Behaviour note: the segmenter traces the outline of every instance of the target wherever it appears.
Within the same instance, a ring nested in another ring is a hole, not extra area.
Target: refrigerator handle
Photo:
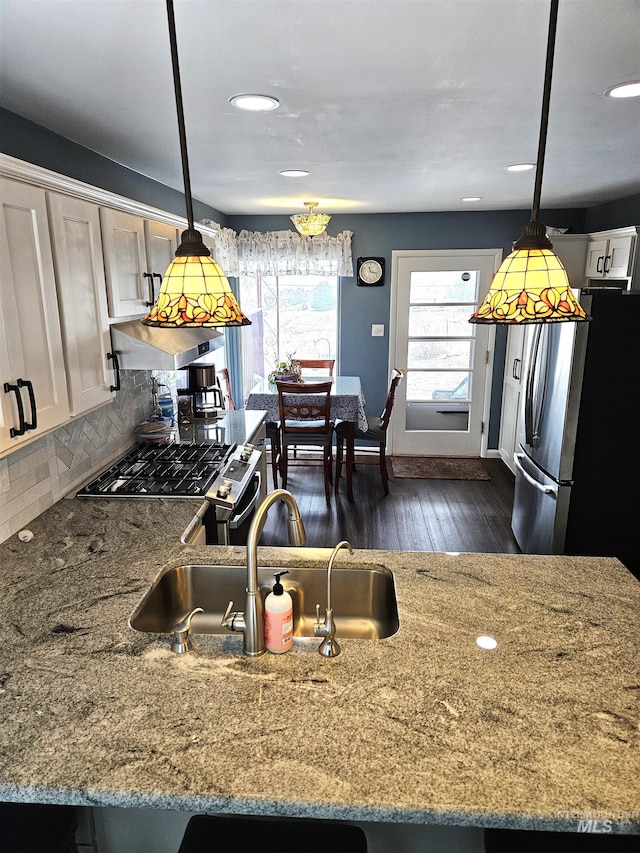
[[[516,357],[513,361],[512,370],[512,378],[515,380],[521,380],[521,375],[520,373],[521,359]]]
[[[534,330],[533,339],[528,366],[526,380],[525,400],[524,411],[525,443],[529,446],[533,446],[533,411],[534,393],[536,370],[542,325],[537,325]]]
[[[531,485],[539,491],[546,495],[551,496],[555,499],[556,497],[556,493],[553,489],[543,485],[529,475],[527,471],[523,467],[519,460],[519,455],[514,452],[513,459],[515,465],[518,470],[527,481]]]

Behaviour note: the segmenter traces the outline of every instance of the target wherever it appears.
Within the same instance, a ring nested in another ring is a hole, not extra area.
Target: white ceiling
[[[550,0],[174,0],[193,196],[228,214],[304,213],[303,200],[318,200],[320,211],[357,213],[529,208],[532,200],[534,172],[512,174],[504,169],[511,162],[536,161]],[[183,189],[165,6],[162,0],[0,0],[0,105],[162,183]],[[605,98],[602,93],[614,83],[640,79],[640,0],[560,0],[547,147],[541,207],[586,207],[640,192],[640,99],[622,101]],[[278,110],[261,114],[243,113],[228,105],[230,96],[242,92],[273,94],[281,100]],[[284,168],[309,168],[311,176],[290,180],[278,174]],[[475,206],[461,201],[463,196],[483,196]]]

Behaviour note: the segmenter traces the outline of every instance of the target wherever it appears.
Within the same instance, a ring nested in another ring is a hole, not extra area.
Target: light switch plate
[[[384,324],[372,324],[372,333],[371,331],[372,336],[376,336],[383,337],[384,335]]]

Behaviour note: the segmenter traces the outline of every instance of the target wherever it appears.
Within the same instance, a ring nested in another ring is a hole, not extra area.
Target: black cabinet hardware
[[[115,371],[116,379],[116,385],[110,385],[110,391],[112,392],[121,390],[120,371],[119,362],[117,354],[115,353],[107,353],[107,360],[113,360],[113,366]]]
[[[26,387],[28,391],[31,413],[31,422],[24,422],[24,427],[26,431],[37,429],[37,413],[35,395],[32,383],[30,380],[24,380],[20,378],[17,381],[17,385],[21,388]]]
[[[22,435],[26,432],[23,408],[19,385],[6,382],[4,384],[4,392],[9,393],[13,392],[15,395],[20,427],[16,428],[12,427],[9,429],[11,439],[12,438]]]

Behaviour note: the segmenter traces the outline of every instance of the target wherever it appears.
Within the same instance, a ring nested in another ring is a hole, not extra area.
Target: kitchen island
[[[607,822],[611,832],[640,835],[640,672],[640,585],[616,559],[602,558],[374,551],[339,552],[333,572],[345,565],[388,566],[395,574],[400,621],[398,634],[383,640],[341,640],[341,656],[329,660],[317,654],[318,640],[296,640],[291,654],[243,657],[241,635],[194,635],[194,651],[181,657],[170,652],[168,636],[135,632],[127,619],[162,567],[184,563],[244,564],[243,547],[182,547],[178,538],[195,511],[192,501],[63,499],[29,525],[34,539],[24,543],[14,536],[0,546],[0,800],[406,823],[576,831],[581,821]],[[298,565],[306,549],[265,548],[259,551],[260,565]],[[497,648],[485,651],[475,641],[482,634],[497,639]],[[326,566],[329,548],[314,563]]]

